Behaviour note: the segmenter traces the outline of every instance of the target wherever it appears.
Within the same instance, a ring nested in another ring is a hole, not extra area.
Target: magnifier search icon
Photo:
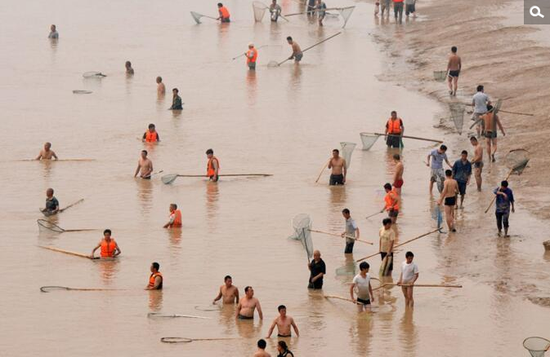
[[[541,13],[541,10],[539,6],[532,6],[530,9],[530,15],[533,17],[538,17],[542,18],[546,17]]]

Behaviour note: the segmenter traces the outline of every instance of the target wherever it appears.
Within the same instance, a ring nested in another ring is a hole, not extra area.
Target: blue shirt
[[[470,162],[468,161],[464,162],[460,159],[456,161],[455,162],[452,169],[454,179],[460,182],[464,182],[464,183],[468,181],[468,177],[471,175],[472,171],[472,166]]]
[[[432,161],[431,165],[432,169],[443,169],[443,161],[448,159],[446,153],[439,153],[438,149],[434,149],[430,154],[431,158],[432,156]]]
[[[510,209],[511,203],[514,203],[514,199],[513,192],[510,188],[507,188],[503,190],[502,191],[500,187],[494,190],[495,195],[499,190],[504,193],[505,193],[507,197],[505,197],[502,195],[497,195],[496,198],[496,212],[503,213],[508,212]]]

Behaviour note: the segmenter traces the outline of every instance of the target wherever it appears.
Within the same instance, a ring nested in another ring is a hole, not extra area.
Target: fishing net
[[[83,77],[86,78],[102,78],[107,76],[101,73],[102,72],[93,71],[90,71],[83,73]]]
[[[65,232],[65,230],[53,223],[43,219],[38,219],[37,222],[39,230],[39,232],[52,232],[61,233]]]
[[[465,109],[465,105],[460,103],[449,103],[449,106],[451,114],[451,119],[452,119],[459,134],[460,135],[462,134],[464,119]]]
[[[348,169],[350,165],[351,161],[351,157],[354,150],[356,146],[356,143],[346,142],[341,142],[340,145],[341,145],[342,155],[346,163],[346,169]]]
[[[338,9],[338,10],[344,21],[342,28],[346,28],[345,27],[355,8],[355,6],[349,6],[351,7],[346,7]]]
[[[63,290],[67,291],[71,289],[70,288],[61,286],[44,286],[40,288],[40,291],[46,293],[51,292],[49,291]]]
[[[550,350],[550,341],[544,338],[538,337],[529,337],[524,340],[523,343],[524,348],[528,350],[532,357],[543,357],[546,351]]]
[[[148,318],[186,318],[205,319],[211,319],[207,317],[196,316],[192,315],[174,314],[153,313],[152,313],[148,313]]]
[[[255,22],[261,22],[264,16],[266,11],[269,8],[263,3],[258,1],[254,1],[252,4]]]
[[[293,235],[289,237],[290,239],[299,240],[307,253],[308,261],[313,257],[313,245],[311,236],[312,220],[308,214],[299,214],[292,219],[292,224],[294,231],[295,231]]]
[[[441,82],[445,81],[447,77],[447,71],[434,71],[433,73],[435,81]]]
[[[202,306],[200,305],[193,307],[197,310],[202,311],[219,311],[220,309],[221,308],[217,305],[206,305]]]
[[[193,339],[181,337],[162,337],[161,340],[161,342],[166,343],[188,343],[193,342]]]
[[[500,110],[502,103],[502,99],[498,99],[495,105],[494,104],[493,113],[496,115]]]
[[[357,271],[357,266],[353,260],[338,268],[335,271],[336,276],[355,276],[358,270]]]
[[[270,67],[279,67],[279,62],[278,62],[274,60],[273,60],[269,62],[267,66]]]
[[[372,133],[361,132],[360,135],[362,142],[363,146],[363,150],[366,151],[370,149],[376,142],[377,140],[380,136]]]
[[[523,171],[526,167],[530,159],[528,151],[524,149],[513,149],[506,155],[505,160],[506,165],[512,172],[516,174],[521,175]]]
[[[192,17],[197,24],[201,24],[201,18],[206,16],[192,11],[190,13]]]
[[[75,94],[91,94],[92,92],[93,91],[85,90],[73,90],[72,92]]]
[[[443,218],[443,217],[440,205],[435,205],[435,206],[432,212],[432,219],[434,219],[435,220],[437,224],[437,228],[440,229],[442,228]]]

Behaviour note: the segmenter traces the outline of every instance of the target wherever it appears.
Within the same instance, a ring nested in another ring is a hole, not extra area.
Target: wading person
[[[313,254],[313,260],[308,265],[308,269],[310,270],[310,274],[308,286],[309,289],[322,289],[323,285],[323,278],[326,273],[326,267],[325,263],[321,258],[321,254],[319,250],[315,250]]]
[[[504,227],[504,236],[509,237],[508,233],[509,227],[509,221],[510,211],[515,213],[514,199],[513,192],[508,186],[508,181],[502,181],[500,187],[494,190],[494,194],[496,195],[496,212],[495,210],[498,231],[498,235],[501,236],[502,234],[502,230]]]
[[[404,132],[404,127],[403,122],[401,118],[397,117],[397,112],[392,110],[391,116],[387,122],[385,130],[386,142],[386,146],[394,148],[399,148]]]
[[[370,283],[369,264],[366,262],[361,262],[359,266],[360,269],[360,273],[354,277],[350,289],[350,295],[351,299],[358,307],[359,312],[370,311],[371,307],[371,303],[375,301],[373,292],[372,287]],[[357,291],[357,299],[355,298],[354,293],[355,288]]]
[[[111,236],[112,233],[110,229],[107,229],[103,231],[104,237],[99,243],[92,251],[90,256],[93,260],[96,249],[100,249],[100,258],[114,258],[121,254],[121,251],[117,243]]]
[[[60,208],[59,206],[59,202],[55,196],[54,195],[54,189],[52,188],[48,188],[46,192],[46,199],[45,208],[40,210],[44,215],[49,216],[54,215],[58,213]]]
[[[221,21],[221,23],[229,23],[230,21],[230,14],[228,10],[222,3],[218,3],[217,5],[219,14],[219,17],[216,19]]]
[[[395,168],[393,180],[393,186],[396,192],[400,197],[401,194],[401,189],[404,183],[403,176],[404,170],[404,166],[401,160],[401,156],[399,154],[395,154],[394,153],[393,158],[395,164]]]
[[[392,259],[387,270],[388,272],[387,276],[391,276],[393,269],[393,251],[395,240],[395,232],[392,228],[392,223],[390,218],[385,218],[382,222],[383,226],[379,231],[379,250],[382,262],[387,256]]]
[[[178,228],[182,227],[182,214],[180,210],[178,208],[177,204],[173,203],[169,206],[170,215],[169,216],[169,221],[162,227],[165,228]]]
[[[392,187],[391,183],[387,183],[383,186],[386,193],[384,198],[385,204],[384,208],[379,212],[383,213],[385,210],[388,214],[388,216],[391,220],[392,224],[395,224],[399,213],[399,207],[400,201],[399,196]]]
[[[50,160],[55,159],[53,160],[58,160],[56,153],[52,150],[51,149],[52,144],[50,142],[46,142],[44,145],[43,151],[42,149],[39,154],[36,158],[35,160]]]
[[[126,61],[125,64],[126,74],[129,75],[134,75],[134,69],[133,69],[130,61]]]
[[[469,140],[474,148],[474,156],[471,162],[473,166],[474,170],[474,175],[476,182],[478,192],[481,191],[482,181],[482,172],[484,164],[483,161],[483,149],[476,137],[472,136]]]
[[[452,178],[452,170],[446,170],[445,173],[446,178],[444,182],[444,186],[438,201],[438,205],[444,204],[445,216],[448,227],[450,232],[456,232],[454,225],[456,200],[458,191],[458,185],[457,181]]]
[[[277,0],[273,0],[269,8],[271,21],[273,22],[277,22],[279,17],[281,14],[282,10],[280,6],[280,5],[277,4]]]
[[[400,25],[402,23],[403,11],[403,0],[393,0],[394,8],[394,13],[396,24],[398,21]]]
[[[432,193],[434,183],[437,183],[437,187],[439,192],[441,193],[443,189],[443,184],[445,177],[443,165],[444,160],[451,169],[452,167],[449,161],[446,154],[447,148],[445,145],[441,145],[438,149],[435,149],[431,151],[427,158],[427,166],[430,167],[430,160],[431,162],[431,172],[429,188],[430,193]]]
[[[134,176],[135,177],[139,176],[142,179],[151,179],[151,177],[153,170],[153,164],[151,160],[146,156],[148,156],[148,152],[146,150],[142,150],[140,159],[138,161],[137,167]]]
[[[326,11],[327,7],[324,1],[321,0],[317,0],[316,11],[317,9],[318,18],[318,22],[319,26],[323,26],[323,21],[326,15]]]
[[[164,96],[166,91],[165,85],[164,85],[162,77],[158,76],[156,79],[157,87],[157,95],[160,96]]]
[[[277,357],[294,357],[294,354],[289,350],[287,345],[285,341],[279,341],[277,347],[278,353]]]
[[[342,234],[342,237],[345,237],[345,249],[344,254],[352,254],[355,240],[360,238],[360,231],[355,221],[351,216],[349,209],[346,208],[342,210],[342,214],[345,220],[345,230]]]
[[[288,60],[294,59],[295,63],[299,63],[302,59],[303,57],[303,53],[299,45],[295,42],[291,36],[288,36],[287,39],[288,44],[291,45],[292,51],[292,53]]]
[[[213,304],[222,299],[223,304],[234,304],[238,303],[239,299],[239,295],[238,288],[232,284],[232,277],[228,275],[224,277],[224,284],[220,286],[218,294],[214,300],[213,299]]]
[[[494,109],[492,105],[487,105],[487,113],[482,116],[484,132],[484,135],[486,139],[487,147],[487,154],[490,161],[495,162],[495,154],[497,150],[497,126],[501,132],[503,136],[506,136],[505,132],[498,115],[494,113]]]
[[[49,39],[55,40],[59,39],[59,33],[57,32],[56,25],[52,24],[50,28],[50,32],[48,36]]]
[[[335,148],[332,152],[332,156],[329,160],[327,168],[331,170],[331,173],[329,181],[329,185],[333,186],[336,185],[344,185],[346,181],[346,177],[347,173],[346,163],[345,159],[339,156],[339,150]]]
[[[245,290],[245,296],[240,299],[236,309],[236,318],[240,320],[250,320],[254,319],[254,313],[256,309],[260,319],[263,319],[263,314],[260,303],[258,299],[254,297],[254,289],[250,286],[246,286],[244,292]]]
[[[461,154],[461,158],[455,161],[452,169],[453,177],[457,182],[459,194],[460,194],[460,208],[463,208],[463,204],[466,193],[466,190],[469,183],[472,172],[472,165],[468,159],[468,152],[464,149]]]
[[[390,15],[390,8],[391,0],[380,0],[381,2],[381,16],[383,19],[384,15],[385,14],[388,19]]]
[[[159,270],[160,268],[160,264],[156,262],[153,262],[150,268],[151,274],[149,278],[149,282],[146,288],[146,290],[161,290],[163,287],[163,277]]]
[[[179,93],[179,90],[177,88],[173,88],[172,92],[173,94],[172,104],[169,110],[181,110],[183,109],[182,104],[183,106],[182,100],[178,93]]]
[[[260,339],[257,343],[257,350],[254,354],[253,357],[271,357],[271,355],[265,351],[267,344],[265,340],[264,339]]]
[[[485,94],[483,85],[477,85],[477,92],[472,98],[472,106],[474,107],[472,116],[472,120],[477,123],[476,128],[478,137],[480,137],[482,133],[483,129],[483,124],[482,116],[487,113],[487,105],[491,104],[489,96]]]
[[[307,16],[313,16],[315,13],[315,8],[316,0],[308,0],[307,11]]]
[[[218,158],[214,156],[214,152],[211,148],[206,151],[207,159],[208,159],[207,164],[207,176],[211,181],[216,182],[219,180],[219,170],[220,166]]]
[[[413,286],[419,276],[419,270],[417,264],[413,263],[414,255],[412,252],[408,251],[406,254],[406,260],[402,264],[402,271],[397,286],[405,285],[409,286],[402,286],[402,290],[405,300],[406,307],[414,307]]]
[[[297,337],[299,337],[299,331],[295,322],[293,318],[287,315],[286,310],[286,306],[280,305],[278,307],[279,317],[275,318],[270,327],[266,338],[270,338],[272,334],[275,327],[276,326],[278,330],[278,337],[291,337],[291,326],[295,332]]]
[[[155,124],[149,124],[148,126],[148,130],[143,134],[142,139],[143,142],[152,143],[160,142],[160,137],[157,131],[156,130]]]
[[[248,47],[248,51],[245,54],[247,66],[248,66],[249,70],[255,70],[256,68],[256,63],[258,56],[258,52],[253,43],[249,43]]]
[[[412,14],[413,18],[416,18],[416,7],[415,9],[416,0],[405,0],[405,14],[408,21],[408,19],[410,14]]]
[[[449,94],[452,96],[456,96],[458,85],[458,81],[461,69],[461,59],[457,52],[457,47],[453,46],[451,49],[451,54],[449,55],[447,69],[448,76],[447,78],[449,90]]]

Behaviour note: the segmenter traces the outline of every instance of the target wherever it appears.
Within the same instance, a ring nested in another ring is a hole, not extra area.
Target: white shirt
[[[367,273],[365,278],[363,278],[360,273],[354,277],[353,282],[354,283],[357,290],[357,297],[364,300],[370,300],[370,294],[369,290],[370,282],[370,275],[371,274]]]
[[[420,273],[419,272],[418,266],[413,262],[409,263],[408,265],[406,261],[402,263],[402,283],[411,283],[414,279],[416,274]]]
[[[483,114],[487,112],[487,103],[489,100],[489,96],[482,92],[478,92],[473,96],[474,108],[474,113],[481,114]]]

